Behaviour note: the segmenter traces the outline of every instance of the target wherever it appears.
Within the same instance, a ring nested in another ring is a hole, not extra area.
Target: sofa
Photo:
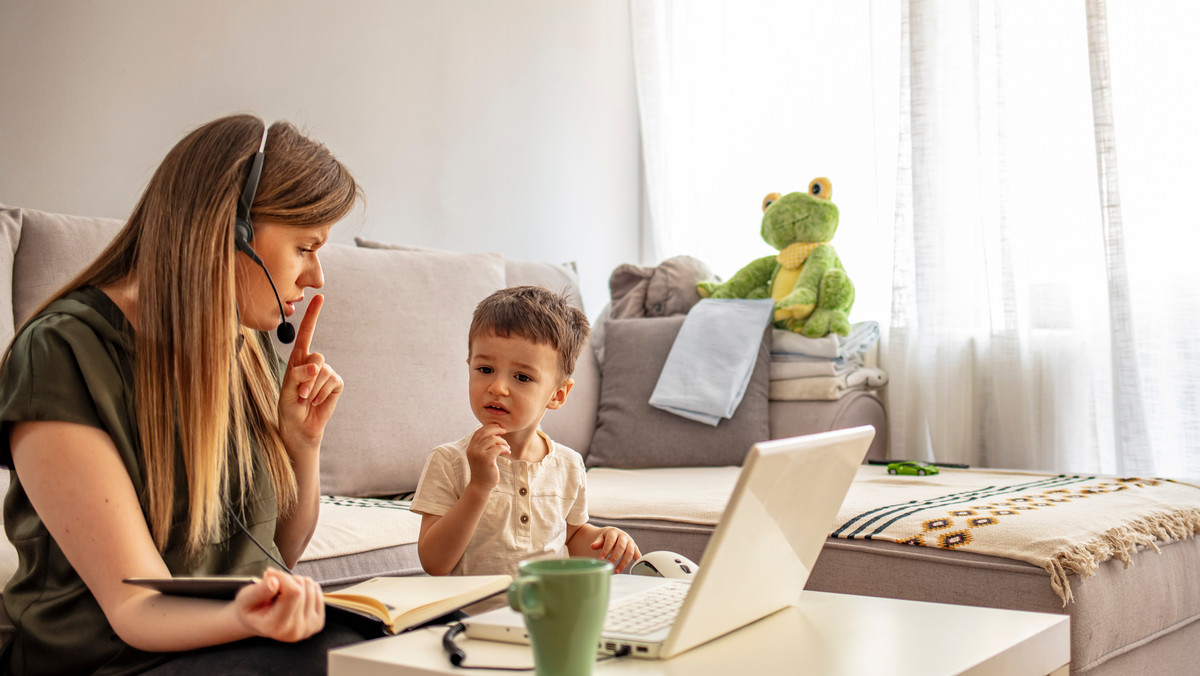
[[[563,292],[581,305],[574,265],[507,259],[499,254],[439,251],[357,238],[356,245],[330,244],[321,251],[326,300],[312,344],[345,379],[347,387],[326,433],[321,462],[322,506],[317,531],[297,569],[332,589],[378,575],[422,575],[415,548],[420,518],[407,509],[429,449],[468,433],[476,424],[467,407],[466,335],[473,306],[490,291],[510,285],[539,284]],[[550,436],[582,453],[589,467],[589,506],[593,524],[620,526],[631,533],[643,551],[672,550],[699,562],[746,450],[755,441],[867,424],[877,428],[868,459],[887,458],[887,417],[879,392],[860,390],[830,401],[776,401],[769,398],[770,331],[765,332],[744,397],[734,416],[713,428],[652,408],[645,402],[684,316],[610,320],[603,325],[604,359],[585,348],[574,375],[575,385],[564,408],[547,413],[542,426]],[[1011,559],[878,540],[829,537],[807,589],[1069,614],[1072,626],[1072,673],[1188,673],[1200,654],[1200,537],[1165,538],[1154,553],[1138,553],[1128,570],[1116,557],[1102,562],[1090,576],[1071,575],[1073,601],[1066,603],[1052,590],[1044,569]],[[122,224],[114,219],[69,216],[0,205],[0,265],[11,269],[11,288],[0,293],[0,335],[4,343],[35,307],[100,250]],[[0,579],[16,568],[15,553],[0,545]],[[952,637],[932,637],[928,649],[953,649]],[[883,469],[863,465],[864,483]]]

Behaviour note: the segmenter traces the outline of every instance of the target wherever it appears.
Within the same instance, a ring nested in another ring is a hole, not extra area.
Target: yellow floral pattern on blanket
[[[946,517],[930,519],[922,522],[922,532],[897,541],[901,544],[949,549],[958,549],[972,544],[970,529],[996,525],[1001,517],[1016,516],[1025,511],[1053,507],[1057,504],[1069,503],[1074,499],[1084,499],[1094,495],[1125,490],[1131,487],[1158,486],[1165,480],[1138,478],[1121,478],[1114,481],[1106,481],[1093,486],[1082,487],[1077,493],[1063,488],[1047,490],[1035,495],[1021,495],[981,505],[975,505],[968,509],[957,509],[949,510]],[[956,527],[957,519],[963,519],[966,529],[942,532]],[[933,536],[932,542],[927,537]]]

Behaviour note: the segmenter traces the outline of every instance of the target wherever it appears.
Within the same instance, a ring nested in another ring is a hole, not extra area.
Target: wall
[[[201,122],[233,112],[253,112],[270,119],[291,119],[328,145],[355,173],[368,194],[365,209],[334,230],[335,241],[351,243],[354,236],[465,251],[497,251],[511,257],[578,262],[588,312],[593,318],[607,299],[607,277],[614,265],[637,261],[639,160],[628,3],[611,0],[344,0],[168,1],[145,0],[0,0],[0,167],[0,202],[58,212],[126,217],[160,158],[184,133]]]

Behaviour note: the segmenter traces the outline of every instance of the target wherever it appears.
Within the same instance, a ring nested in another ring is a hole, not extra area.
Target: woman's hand
[[[322,294],[312,297],[300,325],[294,347],[287,365],[280,395],[279,408],[279,426],[289,450],[319,446],[326,425],[344,388],[344,381],[326,362],[320,353],[310,351],[312,338],[323,301]]]
[[[231,605],[236,616],[243,626],[254,635],[285,642],[296,642],[307,638],[322,630],[325,619],[325,608],[321,587],[309,577],[292,576],[275,569],[267,569],[260,582],[248,586],[240,591]]]

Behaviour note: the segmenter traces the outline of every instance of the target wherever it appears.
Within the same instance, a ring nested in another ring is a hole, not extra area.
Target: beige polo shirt
[[[539,429],[538,434],[546,440],[549,452],[540,462],[534,463],[498,455],[499,480],[464,554],[450,575],[517,574],[517,563],[528,558],[565,556],[567,527],[585,524],[587,519],[585,467],[580,453],[554,442]],[[457,501],[469,483],[470,471],[466,450],[471,439],[470,434],[458,441],[435,448],[426,461],[411,508],[413,512],[439,516],[445,514]]]

